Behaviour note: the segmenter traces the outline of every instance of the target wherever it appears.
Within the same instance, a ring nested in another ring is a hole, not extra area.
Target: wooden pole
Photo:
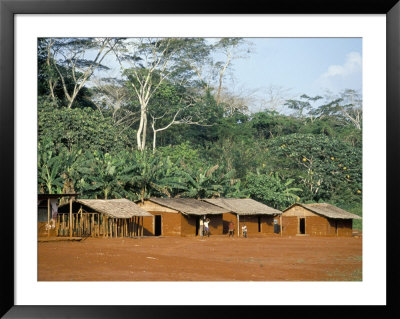
[[[92,213],[91,216],[91,235],[93,238],[94,228],[94,213]]]
[[[50,235],[50,198],[48,198],[48,221],[47,225],[48,229],[48,238]]]
[[[83,223],[82,216],[83,218],[82,211],[82,204],[80,207],[80,225],[79,229],[80,227],[79,232],[80,236],[82,236],[83,232]]]
[[[70,228],[69,232],[69,236],[72,237],[72,197],[70,197],[70,204],[69,219],[69,226]]]
[[[102,213],[101,216],[102,224],[103,238],[106,237],[105,230],[105,217]]]
[[[97,219],[98,225],[97,229],[98,227],[98,231],[97,236],[100,237],[100,214],[97,214]]]
[[[62,232],[62,236],[65,236],[64,231],[65,233],[64,226],[65,222],[65,218],[64,215],[66,214],[62,214],[62,225],[61,223],[62,227],[61,228]]]
[[[240,226],[240,221],[239,214],[237,214],[237,228],[238,232],[237,233],[237,237],[241,236],[240,235],[240,228],[239,224]]]
[[[55,227],[56,232],[56,236],[58,236],[59,226],[59,214],[57,214],[56,221],[56,229]]]
[[[282,238],[283,232],[283,228],[282,219],[282,215],[280,215],[280,234]]]

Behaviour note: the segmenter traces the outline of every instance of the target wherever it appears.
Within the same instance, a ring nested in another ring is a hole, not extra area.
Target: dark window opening
[[[258,216],[258,232],[261,232],[261,218],[262,217]]]
[[[305,234],[305,218],[300,218],[300,223],[299,228],[300,234]]]
[[[161,215],[155,215],[155,236],[160,236],[161,234],[161,223],[162,225],[161,219]]]

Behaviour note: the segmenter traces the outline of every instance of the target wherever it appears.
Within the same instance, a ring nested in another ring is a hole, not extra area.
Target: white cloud
[[[333,92],[337,92],[341,91],[345,89],[349,89],[362,90],[362,55],[358,52],[351,52],[346,55],[345,62],[341,65],[330,65],[326,72],[322,73],[313,84],[313,88],[318,91],[329,90]]]
[[[326,78],[330,77],[339,76],[345,77],[351,75],[360,71],[362,66],[362,60],[361,56],[359,52],[351,52],[346,55],[346,60],[344,64],[342,65],[333,65],[329,66],[327,72],[323,73],[321,77],[322,78]]]

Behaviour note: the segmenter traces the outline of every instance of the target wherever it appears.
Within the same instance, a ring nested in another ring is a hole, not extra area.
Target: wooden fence
[[[115,218],[106,216],[100,213],[84,213],[80,212],[72,214],[72,237],[105,237],[103,238],[132,237],[143,236],[143,217],[139,216],[135,216],[130,218]],[[71,236],[70,231],[69,213],[61,213],[57,215],[56,224],[56,235],[64,237]]]

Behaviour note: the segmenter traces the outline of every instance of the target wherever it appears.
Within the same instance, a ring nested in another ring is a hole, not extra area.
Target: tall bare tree
[[[52,46],[48,49],[52,51],[48,56],[51,61],[53,66],[56,71],[61,82],[63,91],[68,103],[67,107],[71,108],[78,94],[88,80],[97,69],[102,68],[106,68],[102,63],[104,59],[112,50],[119,40],[110,38],[70,38],[66,39],[50,39]],[[67,82],[67,77],[72,80],[71,89]],[[94,54],[94,58],[87,57]]]
[[[192,85],[195,77],[199,75],[199,71],[187,66],[191,65],[190,61],[197,61],[204,58],[207,54],[206,47],[202,38],[136,38],[124,41],[124,45],[114,49],[114,53],[118,60],[123,73],[127,78],[140,107],[139,122],[136,137],[138,150],[142,151],[146,148],[146,143],[150,102],[153,97],[163,84],[167,82],[174,85]],[[177,119],[179,115],[183,114],[183,109],[187,109],[190,105],[186,104],[181,104],[182,110],[177,109],[173,113],[171,122],[167,125],[160,128],[156,128],[156,122],[171,115],[171,111],[160,109],[158,114],[152,114],[153,142],[153,147],[155,147],[155,139],[158,132],[178,123],[194,124],[187,118],[183,118]]]

